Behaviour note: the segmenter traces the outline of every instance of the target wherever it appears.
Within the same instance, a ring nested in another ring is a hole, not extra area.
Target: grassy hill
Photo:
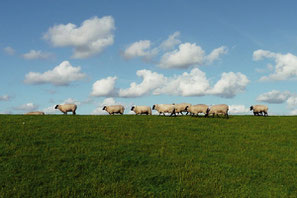
[[[0,115],[0,197],[39,197],[43,196],[56,197],[85,197],[192,197],[297,197],[297,117],[270,117],[232,116],[228,119],[216,118],[198,118],[187,116],[172,117],[154,116],[136,116],[132,115],[116,116],[69,116],[57,115],[35,116],[13,115]]]

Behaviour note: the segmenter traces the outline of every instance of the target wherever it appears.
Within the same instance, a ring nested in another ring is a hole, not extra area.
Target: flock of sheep
[[[156,110],[160,115],[166,115],[166,113],[171,116],[175,116],[180,113],[182,116],[184,111],[187,115],[189,114],[193,116],[198,116],[200,112],[206,117],[211,116],[209,115],[216,116],[223,115],[224,117],[229,118],[228,112],[229,110],[229,106],[225,104],[214,105],[210,106],[203,104],[192,105],[188,103],[182,103],[178,104],[155,104],[152,108],[149,106],[132,106],[131,111],[135,112],[136,115],[146,114],[147,115],[152,115],[152,110]],[[250,111],[256,116],[264,115],[262,116],[268,116],[268,107],[264,105],[254,105],[250,107]],[[104,106],[103,109],[111,115],[118,114],[123,114],[125,109],[123,105],[113,105],[109,106]],[[76,113],[77,105],[73,104],[61,104],[55,106],[55,109],[58,109],[65,114],[68,112],[72,112],[74,116]],[[30,112],[26,115],[44,115],[44,112],[37,111],[35,112]]]

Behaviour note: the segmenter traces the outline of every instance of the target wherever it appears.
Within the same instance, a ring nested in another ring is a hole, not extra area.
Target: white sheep
[[[141,114],[152,115],[152,111],[150,106],[132,106],[131,111],[133,111],[137,114],[135,115]]]
[[[29,112],[24,115],[45,115],[45,113],[40,111],[36,111],[34,112]]]
[[[65,114],[67,114],[67,112],[72,112],[74,116],[75,114],[76,116],[76,112],[77,106],[76,104],[59,104],[61,105],[57,105],[56,104],[55,109],[58,109]]]
[[[223,115],[227,117],[225,118],[229,118],[228,113],[229,108],[228,105],[224,104],[220,104],[218,105],[214,105],[207,109],[207,116],[211,114],[212,114],[214,118],[215,115],[219,116],[217,115],[221,114]]]
[[[182,111],[183,112],[186,112],[186,116],[188,113],[186,109],[187,106],[191,106],[191,104],[187,103],[181,103],[179,104],[175,104],[175,113],[179,113],[177,114],[181,113],[183,115]]]
[[[170,113],[170,116],[174,115],[175,116],[176,116],[175,111],[175,105],[171,104],[157,104],[153,105],[152,109],[155,110],[157,110],[159,113],[160,116],[163,112],[164,117],[165,115],[165,113]]]
[[[107,111],[110,115],[115,115],[113,114],[118,113],[122,115],[123,115],[125,109],[124,106],[120,105],[113,105],[109,106],[105,106],[104,105],[103,110]]]
[[[253,114],[256,116],[263,115],[264,112],[264,116],[268,116],[268,107],[265,105],[254,105],[250,107],[250,111],[254,110],[253,111]]]
[[[209,105],[201,104],[196,104],[198,105],[187,106],[186,108],[187,112],[188,112],[192,115],[197,115],[197,117],[199,113],[201,113],[205,114],[205,118],[207,116],[208,106]]]

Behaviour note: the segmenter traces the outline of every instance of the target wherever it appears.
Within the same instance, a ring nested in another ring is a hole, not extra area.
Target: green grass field
[[[0,197],[149,197],[297,197],[297,117],[270,117],[232,116],[228,119],[216,118],[198,118],[187,116],[172,117],[154,116],[136,116],[132,115],[116,116],[76,116],[50,115],[42,116],[0,115]]]

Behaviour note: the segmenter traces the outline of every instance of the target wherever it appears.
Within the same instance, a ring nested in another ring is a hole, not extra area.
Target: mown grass
[[[50,115],[42,116],[0,115],[0,197],[141,197],[297,197],[297,117],[269,117],[233,116],[229,119],[213,118],[198,118],[187,116],[173,118],[160,116],[76,116]]]

